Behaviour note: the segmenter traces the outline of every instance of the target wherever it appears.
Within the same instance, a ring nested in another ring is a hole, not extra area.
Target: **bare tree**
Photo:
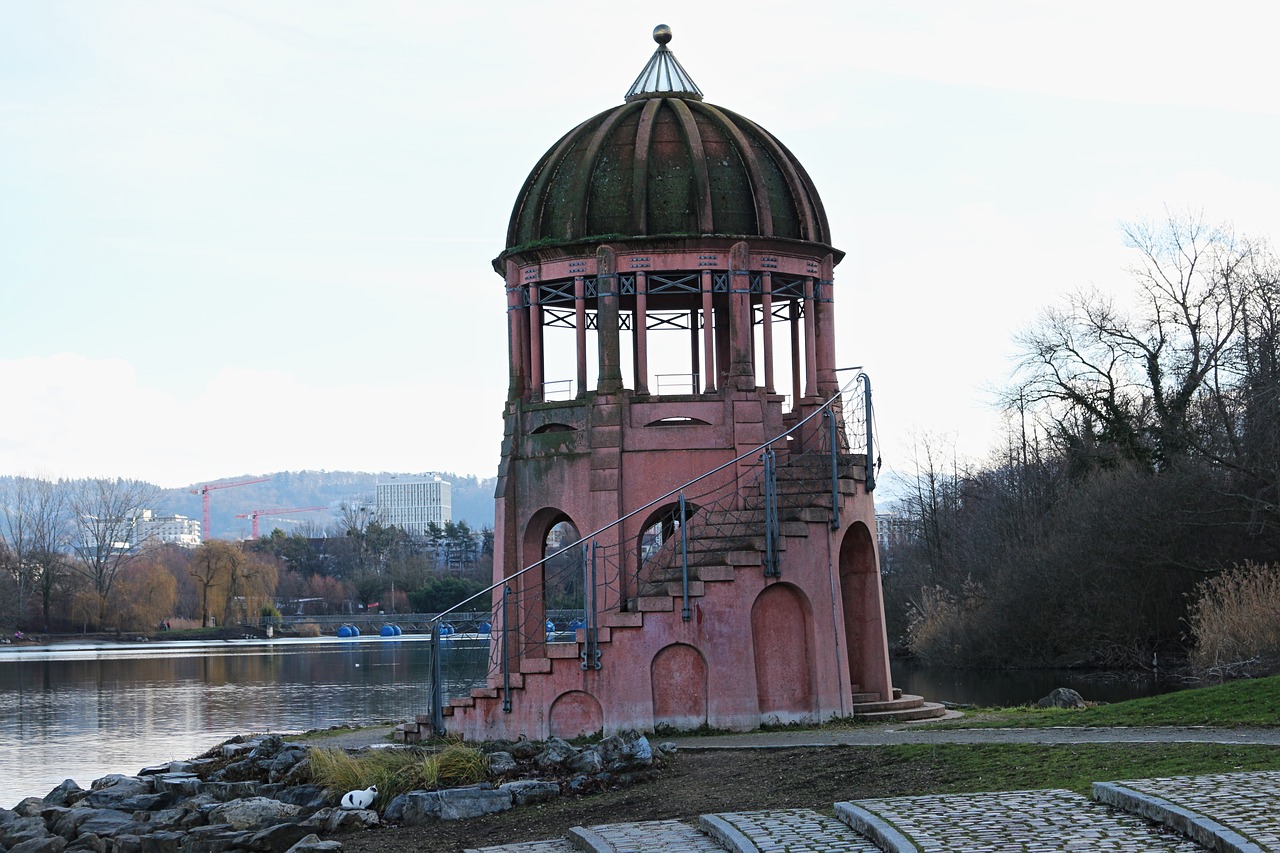
[[[25,618],[30,600],[39,595],[44,624],[48,624],[53,596],[64,580],[67,572],[66,549],[69,531],[68,498],[66,485],[39,478],[19,476],[9,480],[0,499],[4,520],[3,533],[13,555],[9,567],[15,583],[18,611]]]
[[[1137,284],[1133,312],[1121,309],[1112,298],[1097,291],[1077,293],[1063,308],[1046,310],[1039,323],[1017,339],[1022,351],[1016,383],[1005,402],[1011,406],[1015,399],[1036,408],[1051,431],[1076,455],[1131,459],[1155,470],[1196,447],[1195,408],[1203,393],[1214,391],[1242,323],[1244,291],[1241,276],[1248,267],[1251,249],[1220,229],[1209,228],[1197,219],[1170,219],[1159,227],[1129,226],[1125,241],[1140,254],[1140,263],[1131,271]]]
[[[137,523],[142,511],[155,503],[160,495],[157,487],[139,480],[125,479],[91,479],[74,483],[69,499],[69,506],[78,529],[72,543],[76,570],[87,578],[100,602],[99,618],[105,615],[105,608],[113,585],[122,568],[138,555],[141,542],[134,541]]]

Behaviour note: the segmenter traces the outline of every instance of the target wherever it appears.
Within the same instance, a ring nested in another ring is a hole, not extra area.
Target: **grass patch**
[[[426,787],[453,787],[474,784],[485,780],[488,776],[489,764],[488,756],[475,748],[468,747],[460,743],[451,743],[439,752],[428,756],[422,763],[420,771],[421,777]]]
[[[334,792],[362,790],[376,784],[378,792],[374,807],[383,808],[399,795],[410,791],[459,786],[484,781],[489,773],[489,757],[477,749],[454,742],[440,752],[424,756],[420,750],[396,749],[368,750],[355,755],[339,749],[310,748],[309,755],[312,780]]]
[[[1280,725],[1280,675],[1265,678],[1239,681],[1082,709],[1043,709],[1031,707],[980,710],[966,713],[965,719],[929,724],[928,728],[978,728],[1076,726],[1097,727],[1174,726],[1275,727]]]
[[[1280,746],[1181,743],[1175,744],[1086,744],[1064,745],[1009,744],[921,744],[874,747],[886,770],[902,764],[930,780],[915,792],[920,794],[971,793],[995,791],[1062,788],[1088,795],[1092,782],[1199,774],[1280,769]]]

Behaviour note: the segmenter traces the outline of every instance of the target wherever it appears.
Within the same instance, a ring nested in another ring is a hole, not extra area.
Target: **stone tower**
[[[441,715],[447,729],[471,739],[676,727],[754,728],[764,721],[820,720],[893,707],[878,568],[868,448],[855,446],[836,367],[833,270],[843,254],[833,247],[822,202],[804,167],[772,134],[743,116],[708,102],[669,49],[670,29],[656,28],[657,50],[620,104],[578,124],[543,154],[517,195],[504,250],[494,262],[507,293],[510,379],[496,501],[493,629],[488,684],[450,702]]]

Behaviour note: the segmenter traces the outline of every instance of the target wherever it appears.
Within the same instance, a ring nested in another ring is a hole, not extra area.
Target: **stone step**
[[[856,830],[875,838],[885,850],[952,850],[970,853],[994,853],[1011,850],[1058,851],[1143,851],[1147,853],[1192,853],[1205,849],[1133,815],[1118,812],[1065,789],[972,794],[934,795],[861,800],[834,804],[836,817]]]
[[[589,827],[574,827],[569,830],[569,837],[579,850],[585,853],[632,853],[636,851],[663,851],[669,853],[719,853],[731,848],[722,845],[709,835],[694,827],[675,820],[654,820],[629,823],[601,825]]]
[[[946,708],[938,703],[923,702],[920,706],[901,710],[890,710],[875,712],[861,712],[855,707],[853,716],[857,720],[863,722],[905,722],[932,719],[939,719],[946,716]]]
[[[908,695],[904,695],[888,700],[880,700],[877,695],[876,698],[858,703],[855,708],[855,712],[865,712],[869,713],[899,710],[908,710],[919,707],[923,704],[924,700],[922,696]]]
[[[845,853],[879,853],[880,848],[867,838],[842,822],[809,809],[777,809],[703,815],[698,823],[703,830],[731,850],[780,851],[834,851]]]

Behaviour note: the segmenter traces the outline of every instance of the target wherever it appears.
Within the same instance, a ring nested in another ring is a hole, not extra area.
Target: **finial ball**
[[[653,29],[653,39],[660,45],[665,45],[671,41],[672,37],[672,32],[670,27],[665,24],[660,24]]]

